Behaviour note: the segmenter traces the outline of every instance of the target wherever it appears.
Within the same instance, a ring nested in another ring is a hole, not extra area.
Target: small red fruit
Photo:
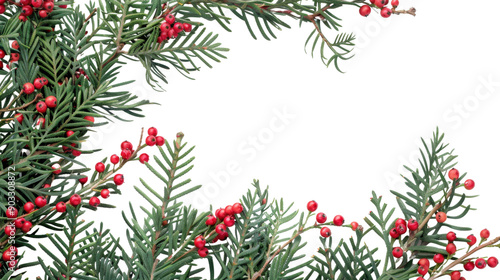
[[[233,208],[232,210],[232,205],[229,205],[224,208],[226,209],[224,209],[226,214],[229,215],[233,215],[234,213]]]
[[[235,222],[234,216],[230,215],[229,215],[224,218],[224,223],[227,227],[231,227],[234,226]]]
[[[14,118],[20,123],[22,123],[24,119],[24,115],[20,113],[16,113],[18,114],[15,114]]]
[[[395,8],[399,6],[399,0],[392,0],[391,3],[391,5]]]
[[[43,101],[39,101],[36,106],[36,110],[40,113],[46,113],[47,109],[47,104]]]
[[[418,273],[423,276],[428,273],[429,268],[428,266],[424,266],[420,265],[417,270]]]
[[[400,247],[394,247],[392,253],[393,257],[398,258],[402,257],[404,252],[402,248]]]
[[[124,176],[121,174],[116,174],[113,179],[115,184],[118,185],[118,186],[123,184],[124,182]]]
[[[360,225],[356,222],[351,222],[351,227],[354,232],[358,227]]]
[[[11,219],[16,218],[18,214],[18,210],[14,207],[13,206],[9,206],[6,211],[6,216]]]
[[[489,230],[485,229],[483,229],[480,233],[480,237],[483,239],[488,239],[490,237],[490,233]]]
[[[467,242],[467,243],[469,246],[473,246],[477,241],[477,239],[474,235],[470,235],[466,238],[471,241]]]
[[[321,212],[317,214],[316,217],[316,221],[320,224],[324,223],[325,221],[326,223],[327,218],[326,214],[325,214]]]
[[[389,232],[390,236],[395,239],[399,238],[400,235],[396,228],[392,228]]]
[[[18,41],[13,41],[12,46],[12,48],[18,50],[20,46],[19,45]]]
[[[51,166],[52,170],[53,168],[53,173],[57,175],[61,173],[62,172],[60,164],[57,163]]]
[[[465,181],[464,186],[467,190],[472,190],[475,186],[475,182],[471,179],[469,179]]]
[[[158,131],[157,130],[155,127],[150,127],[148,130],[148,135],[153,136],[157,136]]]
[[[14,223],[16,228],[22,228],[22,227],[26,221],[25,218],[20,218],[16,219]]]
[[[452,242],[456,240],[456,238],[457,238],[455,233],[451,231],[446,235],[447,240],[450,242]]]
[[[423,258],[419,260],[418,265],[428,267],[430,266],[430,262],[427,258]]]
[[[80,177],[79,181],[82,185],[86,183],[87,183],[88,179],[88,178],[89,177],[85,176],[81,178]]]
[[[32,6],[38,8],[42,6],[43,2],[43,0],[32,0],[31,3]]]
[[[188,23],[183,23],[183,30],[186,32],[190,32],[192,29],[192,25]]]
[[[368,5],[364,5],[360,7],[359,12],[361,16],[367,17],[371,12],[371,7]]]
[[[325,238],[330,237],[331,235],[331,230],[327,227],[323,227],[322,229],[321,227],[320,234],[321,236]]]
[[[165,17],[165,21],[170,25],[172,25],[175,21],[175,16],[173,14],[169,14]]]
[[[156,140],[155,136],[151,136],[151,135],[147,137],[145,142],[147,142],[145,143],[149,146],[153,146],[156,145]]]
[[[144,153],[139,156],[139,160],[143,165],[144,163],[149,161],[149,155],[145,153]]]
[[[446,247],[446,252],[447,250],[448,254],[452,255],[455,254],[456,250],[456,247],[454,243],[449,243]]]
[[[472,271],[475,267],[474,263],[472,261],[468,261],[468,262],[464,264],[464,270],[468,271]]]
[[[130,159],[132,155],[132,151],[128,149],[124,149],[123,151],[122,149],[121,155],[124,160],[126,160]]]
[[[207,248],[205,247],[198,249],[198,255],[203,258],[207,256],[209,252]]]
[[[18,53],[11,53],[10,59],[12,62],[16,62],[20,60],[20,54]]]
[[[94,117],[92,116],[86,116],[85,115],[84,120],[94,123],[95,121]]]
[[[223,209],[217,209],[215,212],[215,216],[220,220],[223,221],[226,216],[225,210]]]
[[[45,102],[49,108],[55,108],[57,105],[57,98],[53,96],[48,96],[47,98],[46,96]]]
[[[157,136],[156,139],[156,145],[159,146],[163,146],[165,143],[165,139],[161,136]]]
[[[120,159],[118,155],[114,154],[110,157],[110,162],[115,165],[119,163]]]
[[[107,189],[102,189],[100,193],[101,197],[105,199],[109,197],[110,195],[110,191]]]
[[[313,212],[317,210],[318,206],[318,204],[313,200],[314,201],[309,201],[307,204],[307,208],[309,212]]]
[[[453,180],[457,180],[459,177],[459,171],[457,169],[453,168],[450,171],[449,169],[448,175],[449,179]]]
[[[23,89],[24,93],[29,94],[33,93],[35,90],[35,88],[33,84],[31,83],[25,83],[23,87]]]
[[[475,266],[479,269],[482,269],[486,267],[487,265],[486,261],[482,258],[478,258],[475,262]]]
[[[344,222],[344,218],[340,215],[336,215],[333,220],[333,224],[336,226],[340,226],[343,225]]]
[[[413,219],[410,219],[408,222],[408,229],[411,231],[413,231],[417,230],[419,225],[418,224],[417,220]]]
[[[5,234],[8,236],[14,236],[16,232],[16,228],[15,226],[7,225],[4,230]]]
[[[399,235],[402,235],[406,233],[407,232],[407,228],[406,225],[402,224],[399,224],[396,228],[397,232],[398,230]]]
[[[395,222],[395,227],[398,227],[398,225],[403,224],[405,227],[406,225],[406,221],[404,219],[400,218],[398,218]]]
[[[45,197],[39,196],[35,199],[35,205],[40,208],[44,207],[47,203],[47,201]]]
[[[442,223],[444,223],[446,221],[447,217],[446,213],[442,212],[439,212],[436,214],[436,218],[437,222]]]
[[[207,226],[211,226],[216,224],[217,222],[217,218],[214,216],[210,214],[210,215],[207,216],[207,219],[205,223]]]
[[[451,275],[451,280],[459,280],[461,276],[461,273],[458,271],[453,271],[452,273],[451,271],[450,277]]]
[[[438,253],[439,254],[435,254],[433,258],[434,262],[438,264],[440,264],[444,262],[444,257],[443,255]]]
[[[45,83],[43,83],[41,78],[38,78],[34,80],[34,86],[36,89],[40,89],[43,88],[44,84]]]
[[[173,28],[176,33],[180,33],[183,29],[183,24],[179,22],[178,22],[174,24]]]
[[[380,13],[383,18],[387,18],[391,16],[392,12],[390,8],[385,7],[383,8],[382,9]]]
[[[48,15],[48,11],[44,10],[39,10],[39,11],[38,13],[41,18],[46,18]]]
[[[200,235],[201,236],[196,237],[194,241],[194,245],[195,247],[200,249],[205,247],[206,241],[204,237]]]
[[[60,203],[59,201],[56,205],[56,210],[57,212],[61,212],[61,213],[66,211],[66,203],[61,201]]]
[[[495,257],[489,257],[487,261],[488,266],[492,268],[496,267],[497,266],[499,262],[497,258]]]
[[[382,8],[386,5],[387,5],[389,1],[387,0],[375,0],[374,3],[377,7]]]
[[[219,234],[224,234],[222,233],[226,232],[227,228],[224,224],[220,224],[216,226],[215,229],[218,235]]]
[[[240,203],[236,203],[232,205],[234,206],[232,207],[234,214],[239,214],[243,212],[243,207]]]
[[[100,202],[99,198],[94,196],[95,197],[90,198],[89,203],[89,205],[93,207],[97,207],[100,203]]]
[[[5,51],[1,49],[0,50],[0,59],[3,59],[6,55]]]
[[[25,203],[23,207],[25,212],[27,213],[31,213],[34,210],[35,206],[32,202],[28,202],[26,203]]]
[[[75,207],[79,205],[81,203],[81,199],[80,195],[76,194],[73,194],[70,198],[70,200],[69,201],[71,205]]]
[[[100,173],[104,172],[105,168],[105,166],[102,162],[98,162],[95,166],[96,171],[99,173]]]

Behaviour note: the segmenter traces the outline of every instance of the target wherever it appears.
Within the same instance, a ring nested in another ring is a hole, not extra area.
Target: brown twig
[[[15,100],[19,98],[19,97],[23,92],[22,90],[18,97],[11,102],[6,108],[0,109],[0,113],[2,113],[10,111],[15,111],[23,109],[27,107],[35,102],[39,99],[43,98],[43,95],[39,93],[40,94],[37,94],[33,100],[18,107],[14,108],[10,108],[10,107],[14,102]]]
[[[94,8],[94,9],[84,21],[84,23],[88,22],[95,14],[97,12],[97,8]]]
[[[404,14],[408,14],[414,16],[416,16],[416,9],[413,7],[407,10],[397,10],[394,8],[393,7],[391,11],[392,13],[393,14],[397,15]]]

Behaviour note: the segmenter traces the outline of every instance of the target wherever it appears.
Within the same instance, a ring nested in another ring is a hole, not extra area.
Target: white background
[[[390,205],[397,206],[390,189],[405,191],[405,187],[397,177],[404,164],[413,166],[420,137],[429,138],[438,125],[459,156],[458,168],[476,181],[476,188],[469,193],[482,195],[470,201],[477,210],[461,221],[461,225],[472,227],[476,235],[487,226],[495,237],[500,235],[500,224],[496,223],[499,206],[498,159],[500,155],[500,71],[498,67],[500,46],[497,34],[499,2],[491,0],[466,5],[453,1],[417,1],[401,0],[401,8],[417,7],[417,16],[396,16],[383,20],[376,14],[362,19],[355,8],[340,9],[345,32],[356,32],[358,39],[354,58],[340,65],[346,74],[339,73],[333,68],[325,68],[318,58],[304,53],[303,45],[312,27],[305,24],[301,29],[292,21],[293,29],[277,33],[279,38],[270,42],[263,39],[253,40],[242,23],[234,22],[232,34],[215,27],[210,28],[220,33],[219,41],[231,49],[226,60],[211,69],[203,67],[201,72],[192,74],[197,80],[190,81],[171,71],[167,74],[170,80],[165,92],[154,92],[147,85],[136,64],[122,72],[122,80],[138,79],[130,88],[133,93],[162,105],[144,107],[147,117],[129,123],[117,122],[100,129],[85,145],[89,148],[100,148],[103,152],[80,158],[91,166],[104,157],[118,152],[122,140],[137,142],[141,127],[155,126],[168,140],[172,140],[178,131],[184,131],[186,141],[195,146],[195,168],[190,175],[194,183],[211,187],[187,199],[201,209],[208,209],[207,200],[217,207],[234,203],[249,187],[254,177],[269,186],[271,196],[284,198],[303,211],[308,200],[315,199],[329,218],[342,213],[348,222],[355,220],[362,224],[362,220],[373,207],[369,201],[372,189],[384,196]],[[140,177],[154,182],[145,167],[137,163],[124,171],[126,182],[121,188],[125,195],[112,197],[105,201],[118,205],[116,210],[99,210],[98,215],[87,213],[84,219],[102,221],[117,236],[124,237],[126,228],[120,213],[127,210],[129,200],[137,207],[147,205],[133,189]],[[498,268],[464,274],[467,279],[498,279]],[[277,117],[275,112],[285,110],[293,116],[278,130],[269,124]],[[312,244],[305,253],[312,256],[316,243],[316,231],[308,237]],[[350,230],[334,229],[334,238],[351,236]],[[227,165],[237,162],[237,172],[227,176]],[[259,149],[253,148],[249,143],[255,136],[259,141]],[[377,245],[378,239],[372,234],[365,243]],[[42,273],[34,268],[26,275],[33,277]],[[332,31],[328,33],[331,38],[336,34]],[[225,176],[227,183],[219,181]]]

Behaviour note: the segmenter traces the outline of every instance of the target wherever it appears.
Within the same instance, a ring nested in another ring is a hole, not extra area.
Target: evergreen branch
[[[0,109],[0,113],[2,113],[10,111],[16,111],[24,109],[29,106],[31,105],[40,99],[44,97],[43,96],[42,94],[37,94],[33,100],[18,107],[12,108],[9,107],[12,105],[16,100],[17,102],[17,98],[15,99],[5,108]],[[20,95],[24,92],[22,91],[21,91]]]

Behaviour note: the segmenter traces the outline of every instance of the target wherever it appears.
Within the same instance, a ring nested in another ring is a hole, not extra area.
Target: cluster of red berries
[[[19,4],[22,5],[21,13],[19,16],[19,20],[23,21],[23,22],[27,21],[28,17],[36,13],[42,18],[45,18],[53,11],[55,6],[53,0],[20,0]],[[64,8],[68,7],[67,5],[61,5],[58,7]]]
[[[393,12],[393,10],[397,8],[398,5],[399,7],[399,0],[393,0],[391,1],[392,9],[386,6],[389,4],[389,0],[370,0],[371,5],[366,4],[366,5],[361,6],[359,10],[360,15],[366,17],[371,13],[372,8],[380,9],[380,14],[383,18],[387,18],[390,17]]]
[[[162,42],[171,38],[176,38],[182,31],[186,32],[190,32],[192,29],[192,25],[188,23],[184,23],[178,22],[175,21],[175,16],[172,14],[168,14],[165,16],[165,20],[160,26],[160,35],[158,38],[158,43],[162,43]]]
[[[316,224],[322,224],[326,222],[327,220],[327,216],[325,213],[321,212],[316,215]],[[316,211],[318,207],[318,203],[317,202],[313,200],[314,201],[309,201],[307,204],[307,210],[310,212],[314,212]],[[333,220],[333,225],[337,226],[341,226],[344,224],[344,220],[343,216],[340,215],[336,215]],[[325,238],[330,237],[331,235],[331,231],[329,227],[322,227],[320,230],[320,235]],[[358,227],[360,225],[356,222],[351,222],[350,226],[354,232]]]
[[[17,247],[13,246],[9,246],[6,251],[3,252],[2,257],[3,261],[7,262],[8,267],[11,268],[16,266],[17,265],[17,261],[16,258],[18,254],[18,250]]]
[[[210,229],[213,225],[215,228],[215,232],[218,234],[212,239],[212,243],[216,243],[218,241],[223,241],[228,238],[228,234],[227,229],[235,225],[236,221],[235,215],[237,215],[243,212],[243,207],[240,203],[236,203],[232,205],[228,205],[224,208],[220,208],[215,211],[214,215],[211,214],[207,216],[205,223]],[[194,241],[194,245],[198,250],[198,255],[201,257],[206,257],[208,254],[208,248],[206,248],[206,241],[205,236],[201,235],[196,237]]]
[[[20,59],[20,55],[17,51],[19,50],[20,46],[18,42],[19,41],[14,40],[11,44],[10,57],[9,62],[11,63],[15,63],[19,61]],[[1,49],[0,50],[0,69],[3,69],[4,64],[2,60],[6,57],[6,53],[5,50]],[[7,68],[10,70],[11,67],[10,64],[7,64]],[[2,0],[0,0],[1,3]],[[1,4],[0,6],[1,8]]]

